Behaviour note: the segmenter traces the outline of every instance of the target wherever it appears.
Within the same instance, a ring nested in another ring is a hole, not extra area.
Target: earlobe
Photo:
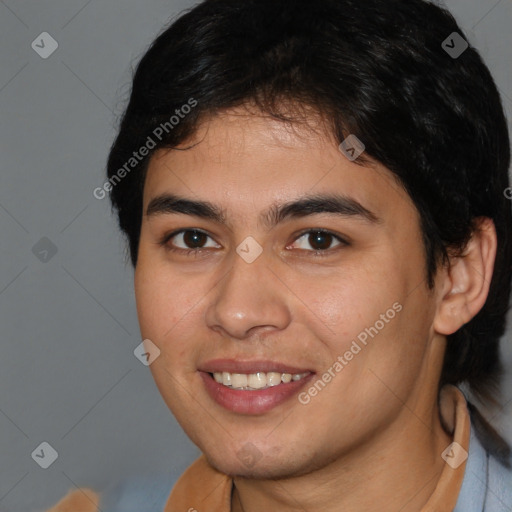
[[[445,335],[452,334],[474,317],[484,305],[487,298],[493,271],[497,245],[497,236],[493,221],[486,217],[476,218],[476,226],[472,236],[462,256],[452,258],[441,279],[442,292],[439,301],[434,322],[434,329],[437,333]]]

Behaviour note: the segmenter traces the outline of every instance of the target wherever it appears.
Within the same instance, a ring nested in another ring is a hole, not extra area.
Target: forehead
[[[246,109],[234,109],[228,112],[216,115],[201,123],[192,137],[175,149],[160,149],[154,154],[149,163],[144,190],[144,210],[153,198],[164,193],[169,193],[210,200],[229,210],[245,211],[257,209],[262,210],[272,203],[296,199],[304,195],[338,193],[351,197],[363,204],[371,204],[374,211],[394,208],[401,202],[414,209],[409,197],[389,170],[366,156],[370,164],[361,165],[348,159],[340,150],[337,142],[319,117],[314,115],[305,123],[288,123],[260,114],[248,113]]]

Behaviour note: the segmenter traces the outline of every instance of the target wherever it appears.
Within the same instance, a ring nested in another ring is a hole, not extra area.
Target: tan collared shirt
[[[233,480],[228,476],[219,472],[208,463],[203,454],[183,473],[174,486],[166,504],[163,512],[190,512],[194,510],[212,512],[231,512],[231,499],[233,487]],[[453,433],[453,442],[457,443],[467,452],[469,451],[470,429],[470,419],[465,398],[459,389],[450,385],[443,388],[440,398],[440,404],[441,414],[446,424]],[[444,467],[434,491],[420,512],[452,512],[456,505],[464,477],[466,462],[465,460],[455,468],[447,462]],[[64,498],[54,507],[46,512],[96,512],[99,501],[99,496],[88,489],[81,489],[73,492]],[[458,456],[452,452],[446,456]]]

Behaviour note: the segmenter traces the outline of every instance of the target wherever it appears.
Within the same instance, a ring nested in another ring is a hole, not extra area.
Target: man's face
[[[302,474],[325,465],[385,433],[392,426],[412,420],[404,404],[417,403],[420,396],[435,396],[434,382],[438,369],[424,361],[434,335],[432,324],[435,313],[435,296],[426,289],[424,252],[417,213],[409,197],[383,166],[363,167],[349,160],[327,134],[240,111],[219,115],[203,125],[185,150],[159,151],[150,162],[144,189],[144,210],[135,280],[137,305],[142,337],[151,340],[162,352],[150,367],[160,392],[184,430],[216,467],[225,473],[257,477]],[[169,200],[169,195],[189,201],[210,203],[225,219],[206,218],[197,208],[185,210]],[[265,215],[287,204],[322,196],[344,200],[325,211],[327,200],[285,211],[286,215]],[[248,373],[248,384],[265,389],[234,389],[216,381],[211,374],[223,372],[225,381],[242,387]],[[308,374],[288,383],[288,374]]]

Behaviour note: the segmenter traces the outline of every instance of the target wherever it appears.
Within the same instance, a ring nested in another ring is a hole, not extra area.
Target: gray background
[[[92,189],[102,185],[106,157],[129,92],[132,68],[164,24],[193,1],[135,0],[53,0],[34,2],[0,0],[0,117],[1,121],[0,224],[0,311],[2,356],[0,360],[0,511],[39,510],[56,502],[71,488],[87,485],[99,490],[112,481],[139,474],[181,472],[199,453],[185,436],[160,397],[150,373],[132,354],[140,341],[132,285],[132,269],[125,261],[124,242],[118,232],[107,201],[94,199]],[[512,107],[512,0],[448,0],[447,5],[456,15],[471,43],[480,49],[500,88],[509,117]],[[504,392],[505,406],[493,419],[508,439],[512,440],[512,356],[510,330],[503,347],[508,371]],[[42,441],[48,441],[60,454],[55,463],[43,471],[30,456]],[[42,59],[30,45],[42,31],[50,33],[60,46],[48,59]],[[45,236],[58,251],[34,254],[33,248]]]

